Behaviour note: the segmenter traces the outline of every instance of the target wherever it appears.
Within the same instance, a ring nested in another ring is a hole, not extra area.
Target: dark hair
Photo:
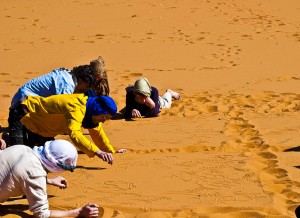
[[[71,74],[77,77],[78,80],[79,78],[85,82],[89,84],[90,88],[91,87],[95,84],[95,79],[96,81],[95,75],[90,65],[79,65],[81,66],[74,67],[71,72]]]

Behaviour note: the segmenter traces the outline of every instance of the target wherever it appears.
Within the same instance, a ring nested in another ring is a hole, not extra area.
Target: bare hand
[[[52,185],[57,186],[62,189],[68,188],[67,187],[68,183],[66,179],[60,176],[56,176],[58,177],[51,178],[47,178],[47,183]]]
[[[147,97],[145,101],[145,105],[149,107],[150,107],[151,111],[152,110],[155,108],[155,104],[153,100],[149,97]]]
[[[94,203],[90,203],[82,207],[78,216],[79,217],[93,218],[97,218],[99,214],[98,207],[100,207],[96,204]]]
[[[99,149],[99,150],[96,151],[96,155],[104,161],[109,163],[107,164],[113,164],[113,157],[111,153],[104,152]]]
[[[4,150],[6,147],[6,142],[2,139],[0,139],[0,150]]]
[[[116,150],[115,153],[123,153],[127,152],[127,149],[118,149],[120,150]]]
[[[140,113],[137,109],[133,109],[131,113],[132,117],[135,118],[141,118],[142,117]]]

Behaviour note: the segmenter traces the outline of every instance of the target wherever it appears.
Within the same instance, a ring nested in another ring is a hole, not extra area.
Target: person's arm
[[[149,101],[149,106],[146,104],[149,108],[149,112],[144,116],[148,117],[154,117],[158,116],[158,115],[160,111],[159,99],[159,95],[158,90],[154,87],[152,87],[151,94],[150,99],[151,97],[152,102]],[[153,103],[155,104],[153,109]]]
[[[71,210],[64,211],[60,210],[50,210],[50,218],[70,217],[80,217],[93,218],[97,218],[99,214],[98,207],[100,207],[96,204],[94,203],[90,203],[80,208],[78,208]]]
[[[99,123],[98,127],[96,127],[92,129],[88,129],[90,135],[93,141],[99,149],[105,152],[111,153],[115,153],[115,149],[113,147],[110,143],[110,142],[103,129],[103,127],[102,123]]]
[[[95,143],[99,144],[101,148],[106,149],[103,151],[101,150],[90,140],[86,138],[83,134],[81,130],[81,122],[79,122],[79,120],[83,120],[83,118],[81,114],[77,111],[77,112],[71,112],[69,116],[71,117],[68,122],[69,122],[68,129],[69,127],[69,135],[72,141],[79,149],[85,153],[90,157],[98,156],[102,160],[111,164],[113,163],[113,158],[111,153],[112,153],[116,152],[113,148],[109,143],[109,141],[104,132],[99,126],[101,126],[101,124],[100,123],[98,127],[95,128],[100,128],[101,131],[95,131],[97,132],[95,133],[99,135],[95,138],[96,137],[92,134],[92,138]],[[106,152],[104,152],[107,150],[111,151],[110,152],[110,153]],[[104,148],[107,146],[107,149]]]
[[[73,143],[83,152],[89,156],[89,157],[93,157],[95,156],[95,152],[99,149],[93,142],[83,135],[82,128],[82,122],[84,115],[85,111],[82,111],[82,108],[74,108],[76,109],[71,111],[67,110],[65,111],[65,115],[68,125],[68,134]]]
[[[67,187],[68,183],[66,179],[60,176],[56,176],[58,177],[50,178],[47,177],[47,184],[54,185],[52,186],[57,186],[62,189],[68,188]]]
[[[103,158],[101,156],[101,155],[105,155],[107,156],[107,154],[103,154],[103,152],[108,153],[124,153],[128,151],[125,149],[121,149],[115,150],[113,146],[110,143],[110,142],[103,129],[103,124],[99,122],[99,126],[93,129],[88,129],[90,135],[92,139],[99,149],[100,150],[96,151],[96,155],[102,159],[103,159],[103,160],[112,158],[112,156],[107,157],[103,156]]]
[[[127,91],[126,94],[126,103],[124,117],[127,118],[131,118],[132,116],[132,110],[135,109],[134,107],[136,103],[135,98],[133,91],[133,88],[131,87],[129,87],[125,90]]]
[[[154,110],[156,106],[156,105],[153,100],[149,97],[147,97],[145,101],[145,105],[148,107],[149,107],[150,110]]]
[[[0,150],[4,150],[6,147],[6,142],[2,139],[0,139]]]
[[[98,137],[98,141],[93,142],[85,137],[82,132],[82,122],[84,118],[85,110],[85,104],[84,99],[79,99],[77,103],[71,103],[66,107],[64,112],[68,125],[68,133],[72,141],[79,149],[85,153],[90,157],[94,157],[96,155],[103,160],[111,164],[112,164],[112,157],[111,153],[115,152],[113,148],[109,143],[108,139],[105,134],[101,127],[98,134],[102,137]],[[106,145],[111,152],[109,153],[102,151],[97,147],[95,143],[101,143],[101,145]],[[102,125],[100,124],[98,127]]]
[[[24,171],[20,179],[24,181],[20,183],[23,191],[28,201],[29,205],[29,210],[33,213],[33,217],[78,217],[76,216],[85,217],[89,217],[94,218],[98,217],[98,205],[93,203],[88,204],[82,207],[71,210],[65,210],[67,211],[59,210],[49,210],[49,206],[47,197],[46,186],[46,172],[41,168],[34,167],[34,169],[24,167]]]
[[[34,217],[49,217],[50,213],[47,195],[46,188],[46,172],[42,169],[42,165],[40,168],[36,168],[32,169],[32,168],[24,166],[23,176],[19,179],[22,181],[20,184],[24,194],[26,195],[27,200],[29,204],[29,210],[33,213]]]

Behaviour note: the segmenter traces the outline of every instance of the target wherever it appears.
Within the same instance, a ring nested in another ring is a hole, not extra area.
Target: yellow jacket
[[[22,104],[26,105],[30,112],[23,117],[21,121],[26,128],[33,132],[45,137],[54,137],[59,134],[68,134],[75,145],[90,157],[93,157],[98,149],[106,152],[115,153],[114,147],[110,144],[100,122],[99,126],[93,129],[88,129],[90,135],[94,142],[94,143],[85,137],[82,132],[82,123],[86,109],[86,104],[88,97],[83,94],[63,94],[59,95],[54,95],[46,98],[38,96],[29,96]]]

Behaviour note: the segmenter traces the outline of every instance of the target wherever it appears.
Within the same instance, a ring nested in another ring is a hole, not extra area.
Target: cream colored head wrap
[[[34,146],[33,151],[37,154],[41,161],[43,165],[48,171],[53,172],[61,172],[65,170],[67,170],[73,172],[73,171],[76,166],[78,155],[78,153],[75,147],[69,142],[65,140],[60,139],[60,140],[47,141],[44,145],[45,146]]]
[[[141,78],[139,79],[138,79],[135,83],[133,87],[133,91],[139,93],[140,93],[145,96],[150,97],[151,93],[151,86],[149,82],[146,78]]]

